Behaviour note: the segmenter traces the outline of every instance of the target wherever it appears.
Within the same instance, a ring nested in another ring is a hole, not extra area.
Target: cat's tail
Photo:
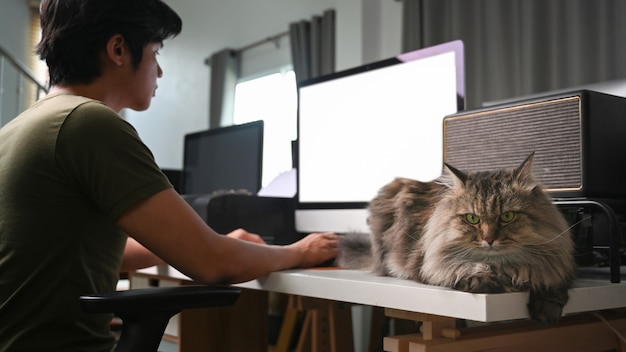
[[[335,262],[337,266],[348,269],[371,270],[373,265],[372,246],[369,234],[354,232],[339,235],[339,254]]]

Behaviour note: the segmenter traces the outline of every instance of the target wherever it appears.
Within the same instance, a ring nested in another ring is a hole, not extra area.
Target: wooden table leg
[[[274,351],[277,352],[288,352],[292,342],[293,336],[301,315],[299,310],[293,308],[288,304],[285,310],[283,317],[283,321],[281,327],[276,345]]]
[[[563,351],[574,352],[588,352],[620,349],[625,352],[625,344],[618,335],[626,333],[626,312],[604,312],[601,319],[591,314],[578,314],[564,317],[559,323],[546,327],[542,327],[530,321],[526,321],[495,323],[473,328],[455,329],[445,317],[430,316],[425,314],[396,311],[391,310],[386,312],[396,317],[401,316],[414,319],[423,319],[423,330],[421,334],[395,336],[385,338],[385,351],[392,352],[466,352],[479,351],[520,352],[526,351],[541,352]]]
[[[385,323],[386,318],[384,312],[384,308],[380,307],[372,307],[371,322],[370,332],[369,347],[369,352],[379,352],[383,342]]]
[[[304,315],[304,320],[298,341],[296,351],[301,352],[349,352],[354,350],[351,311],[350,305],[332,301],[301,296],[291,295],[287,305],[285,317],[278,340],[276,352],[284,352],[289,345],[297,323],[297,316],[301,311]]]
[[[349,304],[333,301],[329,301],[328,311],[330,342],[331,352],[348,352],[354,350],[354,342],[352,324],[352,316],[351,305]]]

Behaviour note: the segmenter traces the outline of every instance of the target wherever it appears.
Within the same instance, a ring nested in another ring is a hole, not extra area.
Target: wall
[[[212,1],[199,3],[186,0],[164,0],[183,17],[183,31],[179,36],[166,42],[159,58],[164,74],[150,109],[144,112],[124,111],[125,116],[138,130],[143,140],[152,150],[159,165],[165,168],[181,168],[183,137],[185,133],[206,129],[208,125],[210,67],[204,64],[204,59],[213,53],[227,47],[240,48],[270,36],[286,31],[290,22],[306,19],[329,8],[336,9],[337,46],[336,69],[340,70],[392,56],[400,52],[400,32],[401,2],[390,0],[268,0],[261,2],[253,0]],[[247,60],[257,54],[257,67],[251,67],[246,74],[253,74],[255,70],[261,71],[267,67],[267,61],[277,57],[281,60],[290,60],[288,38],[282,38],[278,50],[270,43],[247,53]]]
[[[29,57],[33,55],[33,48],[28,47],[28,31],[30,15],[28,4],[28,0],[1,0],[0,7],[0,45],[18,59],[26,64],[30,60]],[[2,94],[0,94],[0,126],[6,123],[17,114],[20,106],[17,102],[17,95],[16,88],[18,80],[18,74],[10,65],[8,61],[0,63],[0,76],[2,80],[0,83],[0,87]]]
[[[34,55],[33,50],[35,49],[28,46],[28,31],[30,20],[29,0],[1,0],[0,7],[0,44],[6,49],[19,59],[26,63],[28,62],[30,56]]]

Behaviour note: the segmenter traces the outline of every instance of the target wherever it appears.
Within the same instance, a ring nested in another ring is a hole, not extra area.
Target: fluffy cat
[[[341,236],[337,265],[352,269],[368,269],[379,275],[387,275],[474,293],[493,293],[529,291],[528,309],[531,319],[542,324],[548,324],[558,321],[568,300],[568,291],[574,277],[575,265],[573,255],[574,248],[567,222],[540,185],[530,174],[534,152],[518,168],[485,172],[464,173],[447,164],[443,177],[435,181],[426,183],[399,177],[382,188],[370,203],[368,222],[372,236],[354,233]]]

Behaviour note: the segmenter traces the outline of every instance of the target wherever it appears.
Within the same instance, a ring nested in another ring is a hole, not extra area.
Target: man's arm
[[[338,245],[336,235],[328,233],[320,234],[312,234],[293,244],[286,246],[271,246],[238,239],[233,236],[223,236],[213,231],[179,195],[171,188],[153,195],[133,206],[122,214],[117,222],[122,229],[137,241],[166,262],[197,281],[208,283],[226,283],[243,282],[263,276],[275,271],[296,267],[307,267],[319,264],[337,255]]]
[[[122,272],[126,272],[156,265],[163,264],[164,261],[139,243],[134,238],[128,237],[120,271]]]
[[[122,265],[120,271],[123,272],[127,272],[165,263],[161,258],[157,256],[138,242],[133,237],[128,237],[123,258]],[[264,244],[262,237],[257,234],[252,233],[240,228],[228,233],[227,236],[261,244]]]

